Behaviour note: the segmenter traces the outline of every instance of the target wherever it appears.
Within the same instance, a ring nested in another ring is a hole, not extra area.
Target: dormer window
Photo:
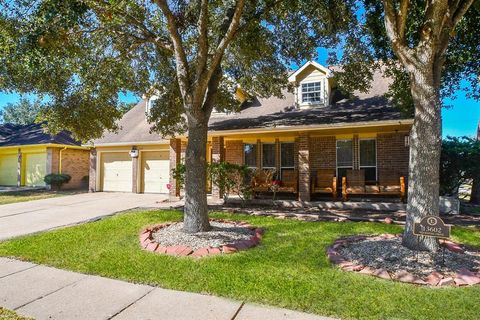
[[[322,102],[321,95],[321,82],[311,82],[309,83],[302,83],[301,85],[302,103],[305,104],[319,104]]]

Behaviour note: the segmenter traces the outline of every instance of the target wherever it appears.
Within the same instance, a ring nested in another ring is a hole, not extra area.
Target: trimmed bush
[[[46,183],[56,189],[59,190],[63,184],[67,183],[71,180],[71,176],[67,174],[49,174],[44,177],[45,184]]]

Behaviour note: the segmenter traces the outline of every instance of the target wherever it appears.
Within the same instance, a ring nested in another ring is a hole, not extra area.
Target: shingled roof
[[[229,115],[216,115],[211,118],[209,125],[210,131],[237,130],[248,129],[286,127],[318,125],[346,124],[350,123],[408,119],[384,97],[391,80],[383,77],[382,73],[377,71],[374,75],[370,90],[366,93],[358,92],[353,93],[354,98],[340,100],[328,107],[318,107],[302,109],[295,108],[295,97],[293,93],[285,91],[283,99],[273,97],[265,99],[255,99],[245,104],[241,112]]]
[[[105,132],[102,138],[93,141],[95,145],[101,144],[120,143],[129,143],[148,142],[157,141],[159,142],[163,139],[161,135],[154,133],[150,133],[150,129],[151,125],[147,122],[146,113],[146,100],[143,100],[126,113],[118,123],[120,129],[116,132]]]
[[[80,146],[81,143],[72,138],[71,134],[67,131],[63,131],[56,135],[52,135],[44,132],[41,124],[30,124],[26,125],[8,124],[9,123],[0,125],[0,147],[5,147],[26,145],[47,144],[58,144],[65,145]]]
[[[244,104],[240,112],[228,114],[213,114],[209,123],[210,132],[216,131],[254,129],[259,128],[266,128],[325,125],[394,120],[408,119],[384,97],[392,80],[383,77],[382,72],[376,71],[368,93],[354,92],[354,98],[341,100],[330,106],[301,109],[295,108],[295,98],[292,92],[283,91],[284,98],[271,97],[263,99],[256,98]],[[142,100],[123,117],[118,123],[121,128],[117,133],[106,132],[102,138],[94,141],[94,145],[124,143],[160,142],[165,139],[160,134],[150,133],[151,125],[147,122],[145,113],[146,109],[146,101]]]

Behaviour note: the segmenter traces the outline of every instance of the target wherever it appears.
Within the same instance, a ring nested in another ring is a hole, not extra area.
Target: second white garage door
[[[11,186],[16,186],[17,184],[18,156],[15,154],[9,155],[0,156],[0,185]]]
[[[132,161],[130,155],[127,153],[104,153],[101,158],[102,164],[103,183],[102,188],[103,191],[128,192],[132,192]]]
[[[168,193],[168,188],[170,169],[169,154],[168,150],[164,151],[160,151],[142,152],[141,157],[142,166],[143,186],[143,192],[148,193]]]

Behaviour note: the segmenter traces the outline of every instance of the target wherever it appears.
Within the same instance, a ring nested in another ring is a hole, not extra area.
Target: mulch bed
[[[328,259],[344,271],[355,272],[374,276],[389,280],[393,280],[421,285],[442,286],[450,285],[463,286],[480,284],[480,252],[474,248],[458,244],[448,240],[441,240],[441,246],[446,250],[435,253],[413,251],[401,245],[401,235],[384,234],[379,236],[353,236],[336,240],[327,250]]]
[[[263,236],[264,230],[251,225],[246,222],[242,222],[219,219],[209,219],[213,230],[193,234],[189,234],[182,231],[183,223],[179,222],[173,222],[160,224],[147,228],[140,233],[139,238],[141,247],[146,250],[152,252],[175,256],[201,257],[222,254],[226,254],[248,249],[258,245]]]

